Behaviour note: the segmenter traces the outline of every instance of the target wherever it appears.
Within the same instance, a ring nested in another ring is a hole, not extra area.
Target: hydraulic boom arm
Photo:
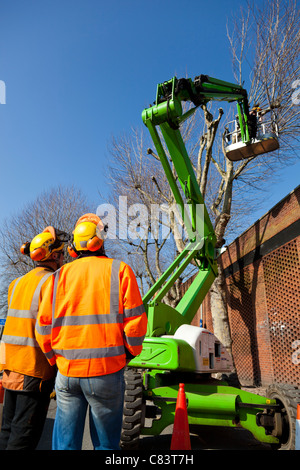
[[[179,206],[187,231],[190,242],[185,249],[147,293],[143,300],[148,312],[148,337],[166,334],[173,334],[180,325],[190,323],[217,275],[217,266],[215,258],[215,249],[216,237],[186,149],[179,128],[180,124],[191,116],[198,107],[212,100],[217,100],[231,102],[236,100],[242,135],[246,143],[249,139],[248,121],[249,111],[246,90],[237,85],[201,75],[194,80],[174,78],[157,86],[156,104],[143,111],[142,118],[150,133],[168,180],[176,202]],[[185,268],[193,260],[199,269],[199,273],[175,309],[161,303],[163,297],[173,285]],[[171,157],[181,188],[178,186],[156,127],[159,127]],[[195,107],[183,114],[182,101],[191,101]]]
[[[143,298],[148,318],[148,328],[141,353],[130,361],[129,365],[133,370],[126,371],[126,386],[122,440],[125,447],[135,443],[141,429],[143,434],[158,435],[173,422],[177,407],[179,384],[185,384],[188,423],[193,425],[228,426],[239,426],[251,431],[259,441],[277,445],[280,440],[285,444],[293,429],[296,411],[286,404],[286,398],[278,398],[276,390],[266,398],[227,385],[225,380],[220,381],[211,376],[215,373],[230,374],[233,367],[231,356],[215,335],[208,330],[190,324],[195,314],[217,275],[216,251],[216,236],[179,129],[180,124],[200,106],[211,100],[237,101],[239,121],[239,133],[242,138],[241,151],[229,150],[234,153],[233,161],[273,150],[275,145],[265,147],[262,143],[266,138],[254,139],[251,125],[246,91],[239,86],[201,75],[193,80],[175,78],[158,86],[155,105],[143,111],[142,118],[150,133],[183,219],[189,240],[185,248]],[[200,269],[175,309],[162,302],[163,298],[184,270],[192,262]],[[182,109],[182,101],[191,101],[195,107],[184,114]],[[151,427],[144,426],[144,417],[152,418]],[[287,396],[297,396],[294,387]],[[165,145],[161,144],[161,134]],[[166,145],[169,155],[165,152]]]

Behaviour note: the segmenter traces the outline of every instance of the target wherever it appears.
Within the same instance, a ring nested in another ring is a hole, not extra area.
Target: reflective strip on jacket
[[[147,327],[147,319],[135,275],[129,266],[123,262],[106,257],[88,256],[76,260],[63,266],[52,277],[46,290],[41,303],[36,328],[36,337],[51,365],[57,364],[59,370],[64,376],[81,377],[88,377],[108,374],[118,371],[126,365],[126,348],[134,357],[141,352],[143,342]]]
[[[28,273],[12,282],[9,287],[8,296],[8,311],[1,343],[1,367],[6,370],[45,380],[52,378],[54,374],[53,368],[48,363],[35,338],[35,328],[41,292],[44,290],[46,280],[54,272],[42,267],[37,267]]]

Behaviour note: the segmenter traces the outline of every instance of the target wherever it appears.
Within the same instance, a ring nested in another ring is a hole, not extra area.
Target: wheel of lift
[[[143,401],[143,380],[142,373],[136,369],[126,368],[124,377],[125,379],[125,393],[124,398],[123,419],[120,443],[120,448],[124,450],[133,450],[138,448],[139,444],[139,439],[142,426],[143,426],[145,405]]]
[[[271,384],[267,389],[266,394],[267,398],[276,399],[277,403],[281,405],[282,427],[282,436],[279,437],[280,441],[279,450],[295,450],[296,421],[297,405],[300,401],[300,391],[298,387],[292,385],[286,384]]]

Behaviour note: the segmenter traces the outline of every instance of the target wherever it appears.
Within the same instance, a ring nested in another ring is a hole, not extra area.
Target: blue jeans
[[[55,386],[57,402],[57,408],[53,432],[52,443],[53,450],[80,450],[82,446],[82,442],[87,408],[89,404],[90,433],[93,445],[95,450],[119,450],[119,446],[122,423],[124,392],[125,387],[124,382],[124,368],[119,371],[111,374],[101,376],[84,378],[76,378],[64,376],[58,372]]]

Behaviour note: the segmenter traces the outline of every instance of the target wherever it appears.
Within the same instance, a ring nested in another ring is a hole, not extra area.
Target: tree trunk
[[[225,279],[223,271],[220,265],[218,265],[218,276],[215,280],[210,290],[210,298],[211,304],[212,318],[214,333],[218,339],[222,342],[224,346],[232,357],[232,344],[226,300],[225,295]]]
[[[226,295],[226,285],[224,273],[221,263],[218,261],[218,275],[213,284],[210,290],[211,311],[214,333],[224,346],[232,358],[233,361],[232,347],[232,343],[230,327],[228,313],[228,309]],[[233,176],[233,166],[232,162],[228,162],[224,186],[222,213],[217,217],[215,227],[215,232],[217,240],[216,244],[216,248],[220,248],[225,244],[224,236],[230,217],[232,200]]]

